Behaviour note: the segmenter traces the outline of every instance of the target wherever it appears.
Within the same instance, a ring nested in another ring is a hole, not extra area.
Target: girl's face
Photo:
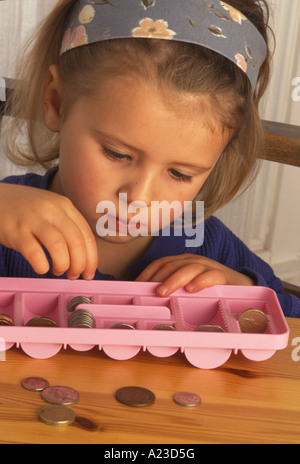
[[[114,235],[104,237],[105,241],[125,243],[135,239],[130,233],[128,222],[136,215],[129,208],[129,204],[140,206],[145,218],[140,225],[141,229],[147,224],[149,233],[151,229],[151,202],[176,202],[192,201],[198,193],[216,164],[229,139],[221,130],[213,132],[205,122],[205,115],[201,111],[201,106],[196,97],[186,96],[177,99],[171,94],[162,93],[159,89],[141,80],[123,77],[108,79],[102,83],[94,97],[79,97],[71,107],[65,120],[60,121],[61,144],[59,170],[60,192],[69,198],[86,219],[96,236],[96,223],[107,211],[97,212],[99,202],[107,202],[115,207],[116,217]],[[126,194],[127,202],[120,203],[120,193]]]

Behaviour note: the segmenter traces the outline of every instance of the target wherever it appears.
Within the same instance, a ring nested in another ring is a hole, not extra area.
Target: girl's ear
[[[56,132],[60,132],[61,124],[61,110],[63,95],[63,87],[59,73],[59,68],[55,65],[51,65],[49,69],[48,79],[47,80],[44,101],[44,117],[45,123],[49,130]]]

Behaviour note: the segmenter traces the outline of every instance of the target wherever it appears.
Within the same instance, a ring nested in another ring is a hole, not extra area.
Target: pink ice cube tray
[[[31,357],[41,359],[49,358],[68,346],[78,351],[87,351],[96,346],[110,357],[119,360],[129,359],[138,354],[141,349],[159,357],[168,357],[180,350],[192,365],[199,368],[210,369],[218,367],[227,361],[233,351],[236,355],[239,349],[249,360],[260,361],[268,359],[279,349],[283,349],[288,345],[289,330],[275,292],[265,287],[250,287],[218,286],[206,289],[193,295],[181,289],[165,299],[155,295],[156,283],[102,281],[82,281],[0,278],[0,313],[8,315],[13,319],[15,326],[0,326],[0,336],[4,346],[2,350],[8,350],[15,344]],[[68,304],[75,296],[86,296],[91,300],[91,304],[78,306],[76,310],[87,308],[93,315],[96,322],[96,328],[68,328],[68,320],[70,313],[67,309]],[[248,308],[255,308],[264,311],[268,319],[268,328],[264,334],[246,334],[241,332],[237,318],[240,313]],[[39,316],[48,316],[56,321],[60,327],[30,327],[26,325],[29,320]],[[202,324],[215,324],[221,326],[225,332],[220,333],[197,332],[193,329]],[[124,330],[112,329],[111,326],[119,322],[131,324],[137,330]],[[175,331],[152,330],[156,324],[168,324],[174,327]]]

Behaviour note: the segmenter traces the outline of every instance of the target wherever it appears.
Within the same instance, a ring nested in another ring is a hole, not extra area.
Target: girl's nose
[[[122,191],[127,193],[127,199],[128,203],[134,203],[137,207],[150,206],[152,200],[154,200],[155,184],[154,176],[152,176],[146,173],[145,175],[141,175],[135,176],[127,181],[123,186]]]

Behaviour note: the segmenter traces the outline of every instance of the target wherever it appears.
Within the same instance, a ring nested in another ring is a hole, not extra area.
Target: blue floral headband
[[[266,42],[255,26],[240,12],[225,2],[217,0],[91,0],[78,0],[67,23],[61,51],[61,55],[70,50],[81,46],[99,42],[110,39],[131,38],[149,38],[173,40],[197,44],[213,50],[226,57],[233,62],[246,73],[254,89],[256,85],[260,68],[266,57],[267,51]]]

